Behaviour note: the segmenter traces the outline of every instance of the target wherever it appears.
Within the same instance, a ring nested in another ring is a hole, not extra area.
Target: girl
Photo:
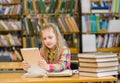
[[[43,27],[41,29],[40,35],[40,39],[42,42],[42,48],[40,50],[40,54],[44,59],[43,61],[39,61],[38,64],[39,66],[45,70],[49,71],[50,72],[57,72],[62,71],[66,69],[70,69],[70,56],[71,56],[69,48],[68,49],[65,45],[65,42],[60,33],[58,28],[55,24],[50,23],[43,25]],[[30,66],[27,62],[23,61],[24,69],[25,70],[29,70],[27,69],[31,67]],[[45,62],[46,60],[46,64]]]

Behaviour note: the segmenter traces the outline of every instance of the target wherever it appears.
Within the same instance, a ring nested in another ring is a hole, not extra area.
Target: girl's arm
[[[69,49],[67,48],[63,48],[63,50],[60,56],[60,60],[59,60],[58,64],[49,64],[49,71],[52,72],[57,72],[62,71],[66,69],[70,69],[70,64],[71,54]]]

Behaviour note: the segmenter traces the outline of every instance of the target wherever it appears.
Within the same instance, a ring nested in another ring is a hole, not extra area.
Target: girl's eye
[[[43,40],[46,40],[46,38],[43,38]]]
[[[49,39],[52,39],[52,36],[50,36]]]

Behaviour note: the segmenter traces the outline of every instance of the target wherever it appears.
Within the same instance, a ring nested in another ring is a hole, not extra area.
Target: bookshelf
[[[22,48],[22,21],[21,16],[22,18],[21,11],[21,0],[0,0],[0,64],[2,64],[1,68],[0,66],[0,72],[1,70],[2,65],[3,67],[7,65],[13,65],[11,64],[15,62],[15,64],[20,61],[22,61],[22,57],[20,53],[20,48]],[[4,63],[6,64],[3,64]]]
[[[101,0],[89,0],[87,4],[89,4],[89,6],[88,10],[82,12],[82,34],[94,34],[96,35],[97,43],[101,43],[101,46],[97,47],[97,51],[100,52],[100,51],[103,52],[101,51],[106,52],[120,52],[120,46],[118,42],[120,42],[119,39],[120,32],[119,30],[119,26],[114,26],[114,24],[112,22],[115,22],[119,21],[119,19],[120,9],[118,8],[119,2],[119,0],[114,0],[116,1],[110,0],[105,0],[107,1]],[[97,6],[95,10],[99,12],[95,12],[91,11],[94,10],[94,5],[98,5],[99,4],[105,4],[105,6],[108,6],[108,10],[107,8],[105,9],[109,12],[105,12],[101,11],[105,8],[102,9],[102,7],[100,10],[99,6],[97,10]],[[105,46],[104,47],[105,39],[107,43],[110,42],[111,42],[111,43],[112,45],[109,44],[108,46],[108,44]],[[116,30],[113,30],[112,26],[113,27],[117,27]],[[85,1],[81,2],[81,3],[85,3],[83,2]],[[89,25],[84,25],[87,24]],[[82,9],[84,9],[83,7]],[[111,19],[112,21],[111,23]],[[105,36],[106,34],[106,38]],[[111,41],[110,40],[111,38]],[[108,39],[108,42],[107,41]]]
[[[96,52],[109,52],[118,53],[119,55],[120,51],[120,42],[119,44],[120,40],[120,26],[118,26],[120,21],[119,22],[120,18],[120,0],[85,0],[81,0],[81,4],[82,10],[81,14],[82,26],[82,33],[81,33],[82,35],[91,34],[95,35],[96,42],[95,46],[96,44]],[[88,5],[87,7],[84,5]]]
[[[24,37],[23,41],[28,41],[27,40],[27,37],[33,37],[37,36],[38,38],[36,39],[40,38],[38,36],[39,30],[43,23],[51,22],[56,24],[61,32],[67,43],[67,44],[70,48],[71,53],[75,56],[78,57],[76,56],[80,51],[80,47],[79,49],[80,44],[79,43],[80,39],[79,36],[80,30],[79,26],[80,28],[79,20],[80,16],[79,18],[78,5],[78,1],[80,0],[43,0],[45,1],[41,0],[42,1],[36,0],[24,0],[23,2],[24,6],[22,7],[24,7],[23,11],[24,19],[24,30],[27,30],[27,26],[29,26],[28,19],[30,23],[33,24],[35,24],[31,22],[37,22],[36,27],[30,27],[35,29],[32,31],[34,32],[28,32],[27,31],[23,33]],[[29,47],[29,46],[26,45],[25,42],[23,42],[23,47]],[[33,42],[30,47],[33,47],[36,46],[36,44],[35,46]],[[36,28],[37,26],[37,31],[36,29],[37,35],[34,31]],[[41,45],[39,42],[39,47],[41,47]],[[35,39],[32,40],[35,41]]]

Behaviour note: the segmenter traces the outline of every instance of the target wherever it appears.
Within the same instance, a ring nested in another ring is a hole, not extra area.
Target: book
[[[109,58],[80,58],[78,59],[80,63],[81,62],[104,62],[113,61],[117,61],[119,59],[116,57],[109,57],[111,58],[107,57]]]
[[[68,69],[65,70],[60,72],[49,72],[48,71],[47,76],[52,77],[56,76],[54,77],[58,76],[60,77],[63,76],[72,76],[73,74],[72,75],[72,70]]]
[[[46,62],[40,54],[39,49],[37,48],[21,48],[20,50],[24,60],[28,62],[28,64],[32,65],[31,66],[28,70],[27,72],[31,74],[41,74],[39,75],[43,76],[48,72],[46,71],[39,67],[41,66],[38,66],[38,61],[42,60],[42,62],[43,60],[45,64]]]
[[[78,58],[104,58],[113,57],[117,57],[117,54],[116,53],[112,53],[106,52],[107,53],[103,52],[97,52],[95,53],[88,53],[78,54]]]
[[[80,62],[79,66],[80,64],[80,68],[81,66],[84,67],[104,67],[117,66],[119,65],[118,61],[111,61],[107,62]]]
[[[39,0],[41,11],[41,13],[45,13],[46,12],[46,8],[43,0]]]
[[[109,32],[120,32],[120,28],[118,27],[120,27],[119,23],[120,25],[120,20],[118,19],[111,19],[113,20],[109,20],[108,31]],[[113,27],[114,27],[114,28],[113,29]]]
[[[58,5],[55,12],[60,12],[60,8],[62,3],[62,0],[59,0]]]
[[[108,13],[111,12],[107,9],[92,9],[91,12],[94,13]]]
[[[47,72],[47,74],[46,75],[42,75],[38,73],[39,74],[35,73],[37,74],[30,73],[26,73],[21,76],[23,77],[29,77],[33,78],[38,77],[36,78],[41,77],[64,77],[68,76],[66,77],[71,76],[73,75],[72,70],[66,69],[68,70],[64,70],[60,72]]]
[[[83,45],[82,46],[83,52],[96,52],[96,38],[94,34],[84,34],[82,35],[82,39]]]
[[[98,72],[111,71],[116,70],[117,72],[118,68],[117,66],[112,66],[110,67],[98,67],[100,68],[96,67],[97,68],[89,67],[79,67],[79,71],[82,72],[82,71],[85,72]]]
[[[85,12],[90,12],[91,8],[91,5],[90,0],[81,0],[81,6],[83,14]]]
[[[119,74],[118,73],[118,71],[109,71],[107,72],[101,72],[97,73],[89,72],[80,72],[79,75],[82,76],[95,77],[105,77],[115,75]]]

